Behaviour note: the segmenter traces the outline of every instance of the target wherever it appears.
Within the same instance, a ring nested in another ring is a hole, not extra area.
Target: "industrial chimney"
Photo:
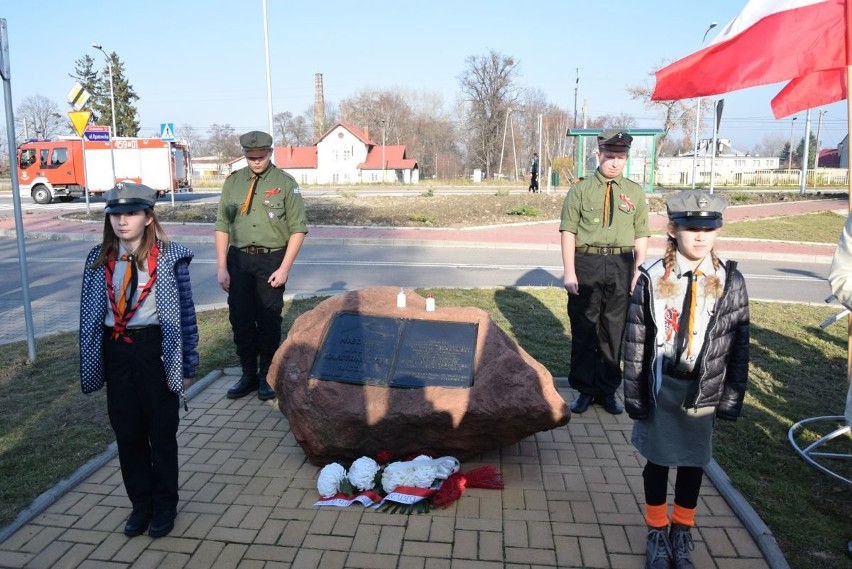
[[[326,127],[325,122],[324,96],[322,74],[317,72],[315,75],[315,97],[314,120],[314,139],[317,140],[324,132]]]

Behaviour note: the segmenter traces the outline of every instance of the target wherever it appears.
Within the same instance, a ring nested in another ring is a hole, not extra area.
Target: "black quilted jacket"
[[[715,314],[711,317],[698,362],[698,388],[688,408],[716,407],[716,416],[721,419],[734,420],[740,415],[747,383],[749,356],[749,303],[744,278],[736,268],[736,261],[726,261],[725,266],[726,276],[723,293],[716,305]],[[651,288],[652,275],[661,269],[661,260],[641,269],[642,273],[630,302],[625,333],[624,364],[624,384],[625,408],[632,419],[646,419],[655,403],[654,382],[657,324],[654,320],[653,300]]]

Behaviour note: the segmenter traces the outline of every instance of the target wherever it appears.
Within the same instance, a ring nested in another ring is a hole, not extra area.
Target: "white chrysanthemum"
[[[364,456],[354,461],[350,467],[347,477],[352,485],[357,489],[362,491],[374,489],[375,484],[375,477],[380,468],[376,461],[369,457]]]
[[[340,483],[346,476],[346,470],[339,463],[331,463],[322,468],[318,477],[317,484],[317,490],[321,497],[326,498],[333,496],[339,492],[340,488]]]
[[[398,486],[407,486],[423,488],[429,488],[433,483],[437,473],[437,469],[433,466],[432,461],[428,456],[420,456],[413,460],[408,462],[394,463],[388,466],[383,473],[382,480],[383,489],[387,493],[393,492]]]

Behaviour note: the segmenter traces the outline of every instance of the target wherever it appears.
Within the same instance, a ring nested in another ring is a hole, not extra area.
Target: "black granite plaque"
[[[395,318],[364,315],[340,311],[333,316],[309,375],[319,379],[352,383],[412,388],[431,386],[466,388],[472,386],[477,325],[470,323]]]

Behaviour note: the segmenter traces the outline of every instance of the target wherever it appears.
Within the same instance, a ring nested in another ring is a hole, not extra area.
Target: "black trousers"
[[[281,331],[284,287],[274,288],[267,283],[270,275],[279,268],[285,253],[285,249],[265,254],[249,254],[232,247],[228,251],[227,266],[231,280],[228,298],[230,321],[237,353],[244,372],[253,373],[257,372],[258,360],[261,369],[268,369],[272,359],[281,342]]]
[[[122,476],[127,494],[134,507],[150,511],[163,511],[176,512],[178,500],[178,446],[176,436],[179,420],[179,396],[169,390],[162,361],[161,335],[156,333],[154,337],[134,340],[132,344],[104,338],[103,350],[106,378],[108,413],[116,438]]]
[[[578,295],[569,295],[567,310],[571,326],[572,344],[569,383],[576,391],[591,395],[605,395],[614,393],[622,381],[621,360],[622,338],[625,326],[634,260],[632,252],[618,255],[583,255],[578,252],[575,256],[575,268],[579,284]]]

